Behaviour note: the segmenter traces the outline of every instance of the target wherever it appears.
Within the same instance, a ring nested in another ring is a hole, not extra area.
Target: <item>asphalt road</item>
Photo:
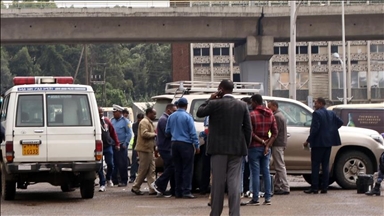
[[[1,215],[101,215],[105,216],[110,215],[198,215],[209,215],[210,209],[207,205],[208,197],[197,194],[197,198],[192,200],[169,198],[159,198],[147,195],[141,196],[136,196],[129,191],[132,184],[125,188],[119,188],[117,187],[109,188],[103,193],[96,191],[94,199],[86,200],[82,200],[78,188],[75,192],[62,193],[59,187],[54,187],[44,183],[32,185],[26,190],[18,190],[15,201],[5,201],[1,200]],[[335,184],[331,186],[328,194],[307,195],[302,192],[309,185],[299,178],[295,177],[290,177],[291,195],[277,196],[272,197],[272,206],[249,206],[241,207],[241,215],[307,215],[365,215],[369,216],[384,215],[384,190],[381,197],[370,197],[363,194],[357,194],[356,190],[342,190]],[[222,215],[228,215],[227,200]],[[146,184],[141,187],[144,192],[147,186]],[[244,201],[249,200],[244,197]]]

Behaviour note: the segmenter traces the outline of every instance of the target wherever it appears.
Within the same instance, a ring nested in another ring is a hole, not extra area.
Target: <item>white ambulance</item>
[[[27,189],[27,185],[43,182],[48,182],[55,186],[60,186],[63,192],[73,191],[75,187],[80,187],[81,197],[86,199],[93,198],[95,173],[101,168],[102,155],[102,143],[98,107],[93,90],[90,86],[73,84],[73,77],[14,77],[14,86],[5,93],[1,109],[1,124],[5,129],[5,140],[1,144],[0,156],[1,188],[2,197],[6,200],[15,199],[16,189]]]

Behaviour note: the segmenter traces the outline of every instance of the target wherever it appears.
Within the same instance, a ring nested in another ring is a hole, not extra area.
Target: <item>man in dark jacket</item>
[[[134,139],[132,147],[132,151],[131,160],[132,162],[130,172],[130,179],[129,183],[133,183],[136,177],[136,176],[138,169],[137,153],[135,149],[137,140],[138,133],[137,135],[138,130],[138,126],[140,122],[144,117],[144,114],[142,113],[138,113],[136,117],[136,121],[132,126],[132,130],[134,134]]]
[[[210,98],[200,106],[196,114],[200,118],[209,116],[209,131],[207,153],[211,155],[212,185],[211,195],[212,199],[211,204],[211,216],[221,215],[223,208],[225,185],[227,181],[228,188],[229,210],[230,215],[240,215],[240,187],[241,179],[240,174],[242,161],[242,157],[247,155],[247,149],[249,145],[251,137],[251,126],[249,112],[246,104],[236,99],[231,95],[233,91],[234,85],[232,81],[228,80],[223,80],[219,85],[218,92],[212,94]]]
[[[309,137],[303,145],[306,148],[310,143],[311,151],[311,173],[312,181],[311,188],[303,192],[310,194],[313,193],[318,193],[319,187],[319,179],[320,163],[322,167],[322,178],[321,193],[327,193],[329,178],[329,163],[331,151],[332,146],[336,146],[341,145],[341,141],[338,129],[343,125],[343,121],[333,112],[325,109],[326,101],[322,98],[318,98],[315,102],[315,110],[312,115],[312,120]]]
[[[164,171],[160,177],[152,184],[152,186],[158,194],[166,197],[170,197],[173,192],[174,194],[174,167],[172,159],[171,148],[171,137],[167,137],[165,133],[166,126],[169,115],[170,115],[177,110],[176,106],[173,104],[168,104],[165,111],[158,121],[157,128],[157,139],[156,141],[157,149],[163,161],[164,167]],[[170,180],[171,186],[171,194],[166,193],[167,185]]]

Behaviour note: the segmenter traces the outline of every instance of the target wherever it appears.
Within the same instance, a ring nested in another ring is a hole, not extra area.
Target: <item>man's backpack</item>
[[[113,145],[113,141],[110,135],[109,130],[109,125],[103,120],[105,119],[101,119],[101,127],[102,135],[103,147],[105,148],[109,146]]]

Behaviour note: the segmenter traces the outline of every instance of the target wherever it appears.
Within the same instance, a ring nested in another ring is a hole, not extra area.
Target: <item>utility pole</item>
[[[88,68],[88,59],[87,50],[87,46],[85,43],[84,45],[85,61],[85,84],[88,85],[89,85],[90,81],[89,83],[90,78]]]

